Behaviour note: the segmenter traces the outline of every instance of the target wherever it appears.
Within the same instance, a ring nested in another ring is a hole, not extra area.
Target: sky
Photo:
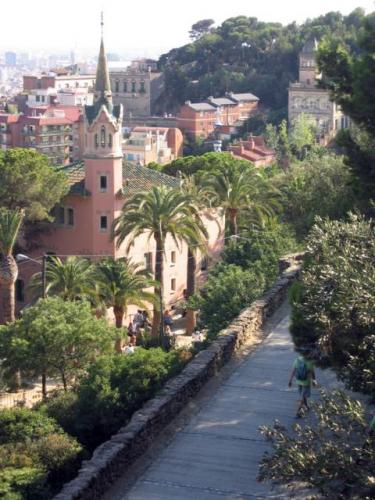
[[[192,24],[201,19],[214,19],[216,26],[227,18],[241,15],[256,17],[263,21],[287,23],[294,21],[301,23],[307,18],[312,18],[330,11],[339,11],[346,15],[357,7],[364,7],[367,13],[375,10],[375,0],[263,0],[259,1],[239,0],[92,0],[0,0],[0,50],[30,51],[39,50],[50,53],[54,51],[65,52],[75,49],[77,53],[96,53],[99,44],[100,32],[100,11],[104,11],[106,51],[142,56],[155,57],[164,52],[189,42],[188,32]]]

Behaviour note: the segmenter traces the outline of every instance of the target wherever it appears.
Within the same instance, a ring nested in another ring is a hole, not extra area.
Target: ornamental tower
[[[111,224],[118,211],[118,203],[116,195],[122,188],[123,183],[122,166],[123,157],[122,150],[122,105],[113,105],[107,60],[103,38],[103,15],[101,21],[101,40],[96,75],[93,105],[85,105],[84,116],[84,124],[85,144],[84,153],[85,175],[85,187],[91,198],[91,225],[93,233],[93,240],[92,245],[97,247],[99,253],[109,252],[114,254],[113,242],[109,244],[109,239]]]

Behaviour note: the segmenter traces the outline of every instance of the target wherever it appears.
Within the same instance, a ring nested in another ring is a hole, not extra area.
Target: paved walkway
[[[258,431],[260,425],[271,424],[276,417],[282,424],[289,426],[293,423],[297,397],[296,388],[288,389],[287,384],[291,365],[295,357],[288,329],[289,323],[288,311],[284,304],[283,315],[269,335],[253,353],[249,354],[204,402],[200,409],[175,435],[167,447],[160,450],[145,470],[139,474],[135,473],[138,478],[132,485],[120,480],[104,498],[114,500],[202,500],[272,498],[281,498],[283,494],[272,491],[271,485],[259,483],[256,479],[259,462],[268,445]],[[336,385],[335,378],[329,373],[317,373],[317,378],[326,386]]]

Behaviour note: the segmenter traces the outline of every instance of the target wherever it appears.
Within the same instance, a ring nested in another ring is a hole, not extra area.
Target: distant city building
[[[251,133],[246,141],[241,139],[228,147],[228,151],[232,153],[234,157],[247,160],[251,162],[258,167],[263,167],[272,164],[276,158],[276,152],[265,145],[263,136],[252,136]]]
[[[214,133],[221,139],[229,139],[258,106],[259,98],[250,93],[234,93],[230,92],[223,97],[214,98],[210,97],[204,102],[193,103],[189,100],[182,106],[177,116],[177,126],[189,137],[195,140],[208,138]]]
[[[17,54],[14,52],[12,52],[8,51],[10,52],[5,52],[5,65],[8,66],[12,67],[16,66],[17,62]]]
[[[82,88],[93,89],[95,82],[95,75],[71,74],[52,74],[39,76],[23,75],[23,89],[26,93],[31,90],[36,90],[41,89],[45,90],[51,88],[55,89],[57,91],[61,89],[69,89]]]
[[[53,165],[65,165],[81,159],[83,151],[83,124],[82,109],[75,106],[42,106],[33,108],[28,115],[21,114],[0,114],[0,145],[1,149],[6,149],[16,147],[32,148],[48,157]]]
[[[150,127],[135,127],[132,131],[129,138],[124,140],[122,147],[125,160],[135,164],[146,165],[151,162],[155,162],[161,164],[169,163],[183,154],[183,136],[180,130],[176,128]]]
[[[298,82],[289,84],[288,113],[289,124],[302,113],[312,118],[319,132],[322,137],[328,137],[340,130],[348,126],[348,118],[344,115],[339,107],[330,99],[329,92],[324,89],[318,88],[317,81],[322,78],[318,70],[315,57],[318,46],[318,42],[314,39],[306,42],[299,56],[299,78]]]
[[[137,117],[143,117],[152,115],[155,111],[155,103],[162,93],[164,89],[164,81],[163,74],[156,72],[155,62],[148,60],[133,61],[130,67],[122,70],[110,70],[110,76],[111,88],[113,95],[113,100],[114,104],[122,104],[124,111],[124,118],[136,116]]]

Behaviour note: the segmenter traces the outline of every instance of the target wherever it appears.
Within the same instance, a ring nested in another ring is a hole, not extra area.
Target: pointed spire
[[[101,41],[99,54],[96,74],[95,93],[95,100],[103,99],[112,102],[112,98],[107,60],[104,46],[103,35],[104,24],[103,17],[103,11],[101,14]]]

